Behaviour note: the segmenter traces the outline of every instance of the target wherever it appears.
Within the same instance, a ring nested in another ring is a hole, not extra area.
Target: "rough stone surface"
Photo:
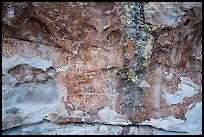
[[[179,19],[179,18],[185,14],[183,10],[182,10],[180,6],[182,4],[178,4],[175,2],[169,2],[171,3],[163,2],[150,2],[146,4],[145,3],[144,8],[146,13],[145,16],[146,21],[154,25],[160,25],[169,26],[173,26]],[[173,7],[175,8],[172,8]]]
[[[150,121],[146,121],[142,124],[148,125],[152,125],[152,126],[167,130],[168,131],[174,131],[186,133],[195,134],[202,134],[202,123],[200,122],[202,119],[202,102],[200,102],[195,105],[194,103],[193,105],[193,109],[191,104],[190,110],[187,111],[185,115],[185,120],[177,119],[173,116],[168,116],[167,118],[163,119],[164,118],[156,119],[151,118],[151,120]]]
[[[2,135],[189,135],[189,133],[187,133],[171,132],[155,128],[148,126],[127,126],[123,127],[119,126],[108,125],[93,123],[95,124],[90,124],[80,123],[82,124],[76,123],[71,123],[63,125],[59,125],[57,124],[44,121],[40,123],[27,126],[24,126],[12,129],[6,130],[2,132]]]
[[[53,2],[4,2],[2,6],[2,126],[3,134],[126,134],[202,134],[202,114],[201,110],[202,102],[202,4],[198,2],[153,2],[143,3],[91,2]],[[124,10],[129,19],[134,15],[139,15],[133,21],[137,28],[129,33],[121,14]],[[126,64],[127,52],[131,55],[129,65]],[[128,36],[124,37],[124,34],[132,34],[136,37]],[[138,65],[140,58],[143,63]],[[123,5],[130,5],[129,9]],[[165,129],[160,130],[155,128]]]
[[[57,102],[58,107],[48,110],[52,113],[55,112],[61,116],[66,117],[72,116],[83,117],[84,121],[89,121],[100,120],[96,116],[99,110],[108,107],[115,111],[119,112],[119,106],[116,101],[119,97],[117,89],[120,78],[116,73],[123,65],[123,56],[121,24],[119,19],[117,9],[106,15],[105,12],[110,11],[118,5],[111,3],[88,3],[88,6],[78,3],[3,3],[3,10],[3,71],[5,80],[10,81],[11,77],[16,81],[11,84],[4,82],[4,91],[10,94],[4,94],[5,98],[6,108],[10,109],[13,104],[8,103],[12,97],[20,96],[20,89],[25,95],[23,102],[17,99],[14,102],[17,108],[19,101],[27,105],[31,103],[30,97],[42,107],[45,100],[49,100],[46,105],[50,105]],[[48,98],[50,94],[53,99],[45,99],[43,88],[54,82],[51,93],[46,93]],[[37,98],[44,101],[42,103],[35,99],[43,94],[43,98]],[[16,126],[20,124],[26,124],[22,121],[11,126]],[[10,128],[11,125],[6,125],[3,129]],[[28,92],[32,95],[26,99]],[[41,120],[44,116],[39,115]],[[80,112],[76,116],[75,112]],[[12,9],[12,17],[10,14]],[[44,112],[44,115],[49,112]]]
[[[153,52],[151,58],[149,70],[149,75],[144,79],[150,84],[150,88],[149,88],[144,91],[146,94],[146,102],[149,102],[146,108],[150,108],[149,109],[150,118],[164,118],[173,115],[177,118],[184,119],[184,116],[187,111],[187,106],[194,102],[198,102],[202,101],[202,86],[201,82],[202,76],[202,71],[200,67],[202,67],[202,60],[200,57],[198,60],[198,56],[203,56],[197,52],[198,48],[202,50],[202,28],[202,18],[198,10],[202,9],[201,5],[193,3],[192,4],[188,3],[147,3],[147,5],[144,5],[144,11],[151,9],[152,5],[157,9],[159,13],[164,13],[168,11],[168,8],[161,8],[162,6],[167,7],[172,4],[175,5],[180,6],[180,8],[175,7],[170,10],[177,10],[182,9],[184,15],[180,17],[177,21],[176,25],[170,26],[167,24],[165,25],[157,24],[162,26],[154,32],[155,40]],[[163,14],[157,14],[157,18],[147,18],[147,22],[152,22],[158,19],[162,18]],[[178,96],[173,100],[169,98],[169,102],[163,97],[167,94],[169,94],[165,97]],[[147,11],[146,16],[153,16],[152,14],[150,15]],[[183,77],[188,77],[184,82]],[[185,81],[189,79],[189,82]],[[195,83],[193,84],[189,84],[190,83]]]

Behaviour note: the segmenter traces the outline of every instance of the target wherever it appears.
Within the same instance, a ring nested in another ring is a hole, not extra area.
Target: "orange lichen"
[[[129,40],[128,43],[127,48],[126,46],[125,51],[130,57],[130,61],[127,67],[128,68],[130,68],[134,62],[134,49],[132,40]]]
[[[134,55],[134,51],[133,44],[132,40],[128,40],[128,44],[125,50],[126,52],[127,53],[131,53],[129,54]]]

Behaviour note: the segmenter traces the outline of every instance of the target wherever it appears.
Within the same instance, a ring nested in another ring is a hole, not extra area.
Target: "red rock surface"
[[[2,8],[2,28],[3,32],[2,39],[3,69],[2,83],[4,87],[3,92],[3,129],[7,129],[13,127],[24,124],[35,123],[34,117],[30,115],[21,117],[21,112],[13,115],[20,116],[21,121],[15,124],[12,120],[6,122],[8,113],[6,111],[10,108],[12,103],[6,103],[16,94],[14,90],[17,87],[24,87],[25,85],[34,84],[36,88],[41,84],[52,83],[56,83],[57,90],[50,92],[49,97],[55,92],[57,94],[54,100],[58,100],[57,105],[48,107],[53,109],[44,112],[39,117],[48,113],[56,112],[60,115],[82,117],[84,122],[98,122],[111,123],[111,121],[102,119],[99,111],[108,111],[106,115],[116,114],[115,119],[119,118],[123,119],[118,124],[137,123],[142,122],[151,118],[165,118],[172,114],[179,119],[185,119],[185,114],[189,105],[193,103],[202,101],[202,58],[202,20],[200,16],[200,9],[194,7],[183,11],[184,15],[181,17],[176,26],[162,26],[154,32],[155,39],[153,45],[153,49],[148,70],[143,79],[149,84],[149,87],[139,88],[130,83],[126,84],[118,73],[119,70],[123,69],[124,62],[123,25],[121,21],[119,8],[120,4],[112,2],[108,3],[96,2],[85,3],[75,2],[57,2],[53,3],[47,2],[22,2],[16,3],[8,2],[4,2]],[[172,94],[179,90],[178,85],[181,82],[180,77],[189,77],[198,87],[198,93],[190,97],[185,97],[184,102],[175,104],[168,104],[163,96],[165,90]],[[113,111],[109,112],[105,107],[109,107]],[[19,105],[11,107],[20,109]],[[31,98],[37,97],[42,95],[31,96]],[[32,61],[29,63],[25,60],[27,59]],[[36,64],[32,59],[37,59]],[[14,62],[5,62],[11,60]],[[12,86],[12,79],[14,84]],[[38,112],[33,113],[38,114]]]

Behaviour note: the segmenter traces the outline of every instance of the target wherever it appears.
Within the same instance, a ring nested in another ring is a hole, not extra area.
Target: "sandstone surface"
[[[2,130],[6,134],[104,134],[202,134],[202,29],[202,4],[198,2],[159,2],[137,3],[99,2],[10,2],[3,2],[2,9]],[[53,118],[72,124],[59,125]],[[51,132],[55,127],[57,131]],[[18,129],[12,130],[13,126]],[[57,114],[50,117],[52,113]]]

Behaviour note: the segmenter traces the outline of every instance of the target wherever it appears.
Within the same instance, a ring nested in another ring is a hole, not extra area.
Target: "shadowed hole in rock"
[[[186,26],[190,23],[190,19],[186,19],[184,23],[184,26]]]
[[[15,87],[21,86],[23,84],[19,82],[18,81],[15,85]]]
[[[189,11],[193,11],[195,9],[191,8],[190,7]]]
[[[69,32],[65,26],[60,26],[60,29],[56,32],[58,36],[59,35],[61,37],[68,38],[66,39],[73,40],[73,37],[70,31]]]
[[[119,30],[114,30],[112,31],[107,35],[106,40],[108,40],[108,43],[111,44],[115,45],[119,44],[119,43],[121,39],[121,35],[122,36]]]
[[[56,71],[54,67],[50,67],[46,69],[46,72],[51,73],[55,73]]]
[[[16,66],[8,70],[8,73],[12,75],[20,75],[21,73],[21,75],[25,73],[27,71],[25,70],[30,70],[31,69],[29,65],[27,64],[19,64],[21,65],[16,65]]]

